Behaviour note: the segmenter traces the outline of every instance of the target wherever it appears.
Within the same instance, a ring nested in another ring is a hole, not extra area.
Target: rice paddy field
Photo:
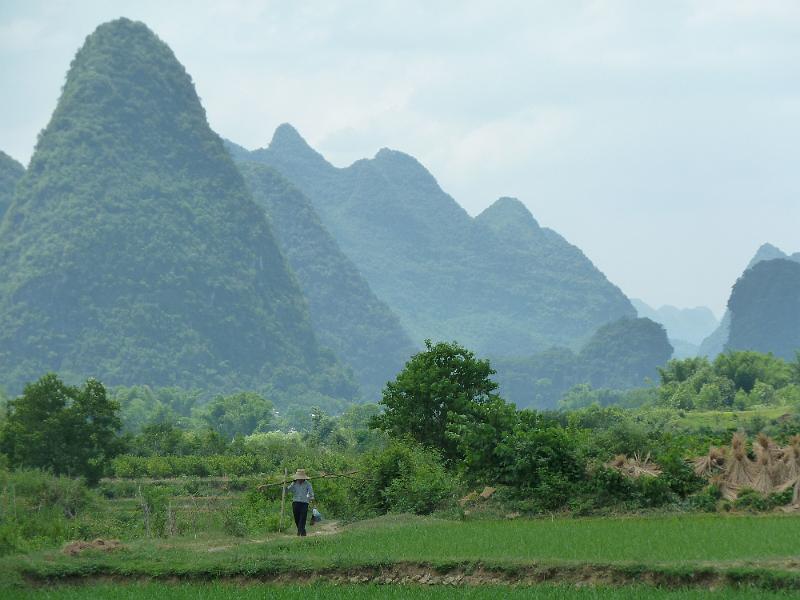
[[[340,527],[329,523],[325,530],[305,538],[271,533],[257,539],[222,537],[196,539],[192,537],[128,542],[110,552],[91,549],[71,557],[58,548],[0,559],[3,598],[264,598],[357,598],[379,596],[391,598],[490,598],[502,590],[503,597],[565,598],[707,598],[794,598],[800,591],[800,517],[776,515],[663,516],[571,519],[534,519],[455,521],[406,516],[387,517]]]

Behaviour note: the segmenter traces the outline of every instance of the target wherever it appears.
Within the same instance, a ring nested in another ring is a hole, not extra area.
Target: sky
[[[156,1],[0,0],[0,148],[26,164],[55,106],[69,63],[86,36],[100,23],[121,16],[143,21],[169,44],[193,78],[214,130],[248,149],[267,145],[276,126],[288,121],[331,162],[342,167],[387,147],[413,154],[470,214],[477,214],[502,195],[523,200],[541,225],[554,229],[576,245],[627,295],[654,305],[708,306],[720,317],[732,285],[760,244],[769,242],[789,252],[800,251],[800,173],[797,144],[800,139],[800,2],[775,0],[637,1],[344,1],[299,2],[235,0]]]

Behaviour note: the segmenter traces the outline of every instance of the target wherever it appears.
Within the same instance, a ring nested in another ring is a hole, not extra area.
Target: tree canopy
[[[22,395],[7,404],[8,413],[0,431],[0,449],[9,459],[12,466],[43,468],[58,474],[86,477],[90,482],[96,482],[102,474],[107,462],[121,449],[117,435],[122,426],[119,416],[119,405],[107,397],[105,387],[98,381],[90,378],[81,388],[65,385],[55,374],[47,374],[34,383],[27,385]]]
[[[414,355],[395,379],[386,385],[381,402],[384,412],[372,421],[375,426],[398,438],[407,436],[420,443],[439,449],[445,458],[452,460],[461,456],[458,441],[447,435],[449,425],[460,416],[469,415],[483,405],[491,402],[496,397],[497,384],[490,379],[494,372],[487,360],[477,359],[472,352],[455,343],[440,342],[435,344],[426,339],[425,350]]]

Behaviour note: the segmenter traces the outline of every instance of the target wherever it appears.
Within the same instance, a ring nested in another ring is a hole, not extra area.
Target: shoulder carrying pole
[[[281,509],[279,524],[279,532],[283,532],[283,525],[285,505],[286,485],[288,474],[286,467],[284,470],[284,480],[282,488]]]

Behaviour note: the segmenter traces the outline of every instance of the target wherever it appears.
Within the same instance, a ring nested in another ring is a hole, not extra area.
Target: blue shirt
[[[299,502],[308,503],[314,500],[314,493],[310,481],[306,480],[298,482],[294,482],[286,486],[286,491],[292,493],[293,493],[293,502]]]

